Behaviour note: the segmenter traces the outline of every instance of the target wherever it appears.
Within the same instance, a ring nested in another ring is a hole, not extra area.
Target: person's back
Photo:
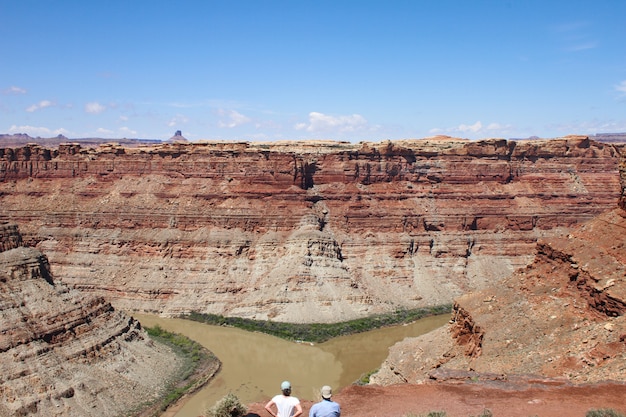
[[[291,396],[291,385],[288,381],[284,381],[281,385],[282,394],[276,395],[265,405],[265,409],[274,417],[297,417],[301,415],[303,411],[298,398]],[[272,406],[276,406],[276,413],[272,410]]]
[[[332,394],[331,387],[327,386],[323,386],[321,390],[322,400],[312,406],[309,413],[309,417],[340,417],[340,407],[338,403],[331,400]]]
[[[291,417],[293,411],[300,403],[298,398],[291,396],[280,395],[276,395],[272,400],[275,404],[277,409],[277,417]]]

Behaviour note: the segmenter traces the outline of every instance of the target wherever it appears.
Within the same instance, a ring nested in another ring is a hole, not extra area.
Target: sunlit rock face
[[[56,280],[53,276],[47,258],[37,249],[21,246],[21,239],[16,225],[0,224],[0,291],[0,416],[38,415],[43,416],[117,416],[138,408],[164,392],[166,382],[181,364],[172,350],[153,344],[136,320],[116,310],[100,296],[81,293]]]
[[[626,377],[626,262],[626,211],[624,205],[626,188],[622,186],[617,205],[563,235],[542,238],[537,241],[533,262],[500,281],[461,296],[455,300],[449,325],[417,338],[408,338],[390,348],[389,356],[370,382],[383,385],[407,382],[421,382],[433,380],[462,380],[493,379],[512,382],[523,375],[522,379],[537,382],[537,376],[546,377],[563,382],[586,383],[604,381],[624,381]],[[619,177],[624,185],[626,178],[626,154],[621,157]]]
[[[118,308],[170,315],[192,311],[294,322],[331,322],[396,310],[451,302],[455,297],[499,280],[532,261],[537,238],[554,236],[612,207],[620,194],[618,145],[597,143],[584,136],[549,140],[525,141],[490,140],[474,141],[446,138],[353,144],[341,142],[209,143],[174,143],[133,148],[110,145],[87,149],[71,143],[52,149],[36,146],[0,150],[0,218],[19,222],[26,241],[45,251],[64,284],[107,299]]]

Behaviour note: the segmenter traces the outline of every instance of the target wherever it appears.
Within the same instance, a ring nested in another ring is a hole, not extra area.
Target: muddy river
[[[169,319],[146,315],[132,314],[145,326],[159,325],[166,330],[182,334],[200,343],[215,354],[222,363],[222,369],[210,383],[186,402],[176,413],[175,417],[195,417],[205,414],[206,409],[212,406],[227,393],[232,392],[244,403],[248,403],[268,400],[280,391],[280,382],[288,379],[292,384],[292,395],[302,399],[315,400],[322,385],[330,385],[336,390],[351,384],[367,373],[378,368],[387,356],[389,347],[406,337],[421,335],[441,326],[449,320],[449,314],[424,318],[411,324],[379,329],[354,335],[338,337],[321,344],[297,343],[260,333],[246,331],[234,328],[209,325],[181,319]]]

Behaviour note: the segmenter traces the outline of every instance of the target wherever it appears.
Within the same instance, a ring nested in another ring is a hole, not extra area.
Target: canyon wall
[[[137,410],[163,393],[166,382],[183,364],[171,349],[153,344],[136,320],[116,310],[101,297],[83,294],[59,282],[53,277],[47,258],[37,249],[22,246],[21,237],[16,225],[0,224],[0,342],[0,416],[24,416],[28,415],[80,417],[128,415],[129,410]]]
[[[522,380],[535,384],[547,376],[549,385],[560,385],[566,382],[583,383],[626,380],[626,218],[626,154],[620,161],[621,194],[615,207],[582,224],[565,235],[540,238],[537,243],[533,262],[494,285],[460,296],[455,300],[450,324],[418,338],[408,338],[392,347],[388,357],[370,381],[375,384],[418,383],[436,380],[475,381],[481,379],[511,382]]]
[[[339,321],[392,310],[448,303],[460,295],[498,281],[532,261],[536,239],[556,235],[612,207],[620,194],[619,145],[597,143],[584,136],[539,141],[467,140],[441,138],[373,143],[315,142],[165,144],[131,148],[111,144],[91,149],[68,143],[52,149],[37,145],[0,149],[0,218],[20,224],[25,241],[44,251],[65,285],[109,300],[116,308],[169,315],[192,311],[294,322],[320,322]]]

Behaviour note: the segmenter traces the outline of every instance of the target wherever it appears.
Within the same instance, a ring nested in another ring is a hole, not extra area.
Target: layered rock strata
[[[14,149],[0,149],[0,217],[20,223],[26,240],[46,252],[65,284],[108,299],[118,308],[170,315],[192,311],[295,322],[344,320],[387,311],[445,303],[462,294],[502,278],[531,261],[537,238],[554,235],[612,207],[620,193],[618,174],[619,146],[594,142],[584,136],[542,141],[487,140],[474,142],[449,138],[358,144],[331,142],[163,144],[159,146],[131,148],[109,145],[91,149],[68,143],[53,149],[33,145]]]
[[[372,383],[385,384],[457,379],[464,380],[485,378],[506,381],[515,379],[517,374],[535,375],[579,383],[626,380],[626,248],[626,212],[619,208],[602,214],[565,236],[542,239],[538,242],[534,262],[502,280],[498,285],[462,296],[456,300],[450,325],[418,338],[407,339],[391,348],[389,356],[377,374],[372,377]]]
[[[0,228],[2,247],[0,254],[0,416],[113,416],[125,415],[162,394],[167,381],[181,365],[179,359],[170,349],[154,344],[134,319],[116,310],[101,297],[80,293],[59,282],[52,276],[47,258],[38,250],[22,246],[17,226],[2,224]]]

